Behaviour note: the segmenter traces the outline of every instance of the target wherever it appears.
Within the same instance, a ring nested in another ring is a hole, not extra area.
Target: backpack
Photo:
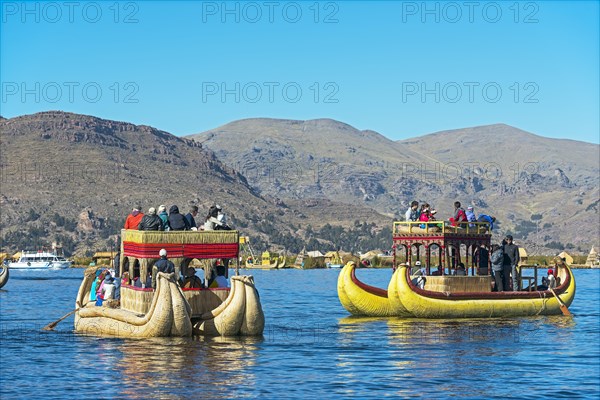
[[[491,259],[491,263],[495,265],[502,265],[502,262],[504,258],[504,253],[503,251],[499,249],[492,254]]]

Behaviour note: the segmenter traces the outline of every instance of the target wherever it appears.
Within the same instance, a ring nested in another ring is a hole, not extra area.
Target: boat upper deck
[[[237,258],[239,251],[239,232],[234,230],[228,231],[221,230],[217,231],[150,231],[128,230],[122,229],[121,234],[123,255],[139,258],[158,258],[158,252],[162,249],[166,249],[170,258],[174,257],[203,259],[216,258]]]
[[[487,222],[472,222],[464,223],[459,226],[453,226],[449,225],[444,221],[430,221],[432,222],[410,221],[406,222],[394,222],[393,227],[393,238],[394,242],[418,240],[447,241],[446,240],[466,242],[472,241],[477,242],[489,242],[491,238],[490,224]]]

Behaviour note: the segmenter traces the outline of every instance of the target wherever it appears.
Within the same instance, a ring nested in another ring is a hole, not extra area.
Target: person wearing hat
[[[216,207],[218,215],[217,216],[217,220],[220,222],[220,226],[227,226],[227,218],[225,214],[223,212],[221,206],[217,204]]]
[[[468,222],[476,222],[476,220],[477,220],[475,215],[473,206],[468,206],[467,209],[467,211],[465,212],[467,219]],[[469,224],[469,227],[473,227],[476,225],[472,224]]]
[[[549,288],[556,288],[556,278],[554,275],[554,270],[551,268],[547,270],[547,277],[543,277],[542,280],[542,284],[547,288],[543,289],[546,290]]]
[[[116,285],[115,287],[114,280],[110,274],[107,274],[104,281],[104,285],[102,291],[102,293],[103,301],[112,300],[114,299],[115,291]]]
[[[204,231],[219,230],[231,230],[231,228],[222,221],[226,221],[226,218],[222,211],[221,207],[219,205],[215,205],[210,208],[204,224]]]
[[[132,209],[132,211],[128,216],[126,220],[124,225],[124,229],[133,229],[137,230],[140,223],[144,215],[141,211],[141,206],[137,206]]]
[[[416,261],[414,264],[414,266],[411,271],[411,272],[413,275],[421,269],[421,263],[420,261]]]
[[[190,267],[187,269],[186,276],[183,286],[185,288],[201,288],[202,286],[202,281],[199,277],[195,275],[196,271],[194,267]]]
[[[167,259],[167,253],[166,249],[161,249],[159,252],[160,259],[154,264],[151,282],[152,282],[152,287],[156,289],[156,275],[158,272],[169,273],[175,273],[175,268],[174,263]]]
[[[90,293],[90,301],[96,301],[97,292],[97,288],[98,288],[101,282],[101,280],[102,269],[98,269],[95,274],[95,278],[91,286]]]
[[[149,207],[148,214],[144,215],[139,224],[137,229],[144,231],[163,231],[163,224],[162,219],[158,216],[154,207]]]
[[[170,227],[168,221],[168,214],[165,205],[160,205],[157,210],[157,214],[160,218],[162,222],[164,231],[169,231]]]

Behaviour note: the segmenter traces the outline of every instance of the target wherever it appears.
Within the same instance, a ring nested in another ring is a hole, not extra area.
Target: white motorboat
[[[61,269],[69,268],[71,266],[72,262],[54,252],[43,251],[33,252],[22,251],[19,260],[16,262],[10,262],[10,269],[32,270]]]

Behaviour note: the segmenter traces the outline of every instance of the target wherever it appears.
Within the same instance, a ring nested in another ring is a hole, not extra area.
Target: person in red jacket
[[[449,218],[450,223],[451,222],[452,226],[464,227],[464,222],[468,221],[467,220],[467,217],[465,211],[461,206],[460,202],[456,201],[454,204],[455,209],[453,217]]]
[[[141,206],[138,206],[133,208],[131,213],[128,216],[125,222],[124,228],[127,229],[133,229],[137,230],[140,223],[144,215],[141,211]]]

